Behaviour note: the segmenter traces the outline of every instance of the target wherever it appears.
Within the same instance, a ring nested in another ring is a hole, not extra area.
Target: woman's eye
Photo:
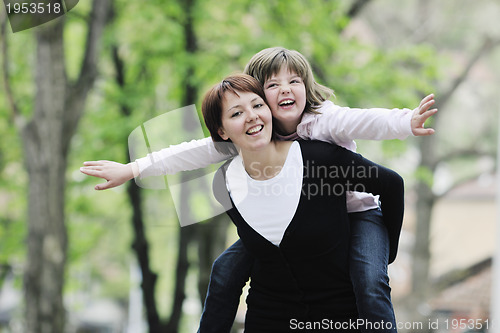
[[[240,115],[242,113],[239,111],[237,111],[233,113],[231,117],[235,117]]]
[[[259,103],[255,105],[254,108],[258,108],[257,109],[262,107],[264,105],[260,103]]]

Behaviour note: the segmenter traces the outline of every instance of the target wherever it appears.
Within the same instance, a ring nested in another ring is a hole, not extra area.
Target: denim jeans
[[[199,328],[198,333],[229,333],[233,324],[238,307],[242,290],[246,283],[249,279],[254,259],[245,248],[241,240],[238,240],[221,254],[213,263],[211,275]]]
[[[351,235],[350,254],[350,273],[356,299],[359,316],[366,324],[359,328],[365,333],[372,332],[397,332],[393,307],[391,302],[389,281],[387,270],[389,251],[389,242],[387,229],[383,223],[382,212],[379,208],[366,211],[349,214]]]
[[[365,324],[360,328],[362,333],[381,332],[397,332],[393,308],[391,303],[389,281],[387,269],[389,250],[388,232],[383,223],[381,209],[375,209],[367,211],[349,214],[351,229],[351,236],[350,271],[360,319],[364,319]],[[254,259],[246,250],[239,239],[215,260],[213,266],[198,333],[229,333],[233,323],[238,306],[242,290],[249,278]],[[391,330],[387,328],[390,322]],[[383,329],[379,329],[383,322]]]

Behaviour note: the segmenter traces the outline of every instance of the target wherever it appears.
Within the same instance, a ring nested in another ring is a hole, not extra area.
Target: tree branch
[[[471,175],[465,176],[457,181],[445,191],[444,192],[437,195],[435,197],[439,199],[444,197],[448,194],[453,190],[460,186],[478,178],[480,175],[484,173],[484,171],[483,171],[479,173],[475,173]],[[491,171],[495,170],[494,169],[493,167]]]
[[[310,63],[315,76],[317,77],[322,84],[324,84],[328,81],[324,71],[322,69],[312,58],[310,62]]]
[[[347,13],[347,16],[352,19],[354,17],[358,15],[361,11],[371,0],[358,0],[354,2],[350,8]]]
[[[119,56],[118,46],[114,45],[111,47],[113,63],[115,68],[116,77],[115,78],[116,82],[122,91],[125,91],[126,84],[125,79],[125,65],[122,58]],[[128,117],[131,115],[132,111],[125,103],[120,103],[120,109],[123,116]]]
[[[437,108],[443,108],[447,104],[452,96],[460,86],[466,79],[470,71],[473,67],[480,59],[494,48],[500,44],[500,40],[494,40],[486,36],[481,46],[474,54],[469,60],[467,64],[464,68],[461,74],[453,81],[451,86],[446,92],[439,94],[440,98],[437,102]]]
[[[8,66],[9,62],[8,43],[6,32],[7,28],[7,15],[5,11],[1,11],[0,16],[0,29],[2,60],[2,79],[4,84],[4,88],[7,99],[8,104],[11,110],[9,121],[14,124],[21,128],[23,122],[22,116],[20,112],[19,107],[16,101],[12,90]]]
[[[345,14],[350,20],[357,16],[366,5],[372,1],[370,0],[356,0]],[[313,71],[315,75],[319,80],[320,82],[324,83],[328,81],[324,72],[320,67],[314,60],[315,59],[310,59],[309,61],[311,65]],[[335,32],[340,35],[342,32],[348,25],[347,25],[342,28],[340,28]]]
[[[105,24],[111,19],[112,9],[112,4],[111,0],[94,0],[90,17],[90,21],[86,39],[86,48],[79,76],[77,80],[76,87],[78,91],[87,91],[91,86],[97,75],[97,62],[100,40]],[[82,94],[85,92],[79,92]]]
[[[4,282],[9,274],[12,270],[12,266],[7,262],[8,263],[0,263],[0,290],[2,290]]]
[[[86,23],[89,21],[89,17],[77,11],[71,11],[67,14],[66,14],[68,18],[74,19],[78,19]]]
[[[83,111],[85,99],[97,76],[98,53],[100,48],[101,37],[105,26],[111,19],[112,7],[112,0],[94,0],[90,16],[89,28],[87,33],[85,53],[78,79],[69,89],[66,101],[67,107],[64,115],[65,127],[64,125],[65,138],[70,138],[74,132]]]
[[[441,156],[438,160],[436,164],[439,163],[444,162],[448,162],[458,158],[471,157],[493,156],[494,156],[494,152],[485,151],[481,151],[471,147],[472,148],[467,148],[455,150]]]

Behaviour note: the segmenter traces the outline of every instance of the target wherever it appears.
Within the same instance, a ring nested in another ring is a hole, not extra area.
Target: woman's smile
[[[255,93],[247,92],[237,92],[237,94],[233,93],[227,93],[224,97],[222,105],[223,112],[222,117],[222,126],[219,130],[220,137],[226,140],[230,140],[241,149],[258,150],[270,143],[272,135],[272,115],[268,106],[262,98]]]
[[[246,133],[249,135],[254,136],[259,135],[264,127],[264,125],[258,125],[251,127]]]

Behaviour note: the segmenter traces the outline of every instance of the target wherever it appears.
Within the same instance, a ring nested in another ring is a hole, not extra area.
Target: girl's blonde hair
[[[259,52],[252,57],[246,66],[244,72],[256,78],[262,85],[272,76],[278,73],[284,64],[288,70],[294,72],[300,76],[304,83],[306,91],[306,104],[304,112],[318,113],[315,109],[319,108],[323,102],[334,96],[333,90],[316,82],[314,78],[310,64],[300,52],[280,47],[274,47],[265,49]]]

